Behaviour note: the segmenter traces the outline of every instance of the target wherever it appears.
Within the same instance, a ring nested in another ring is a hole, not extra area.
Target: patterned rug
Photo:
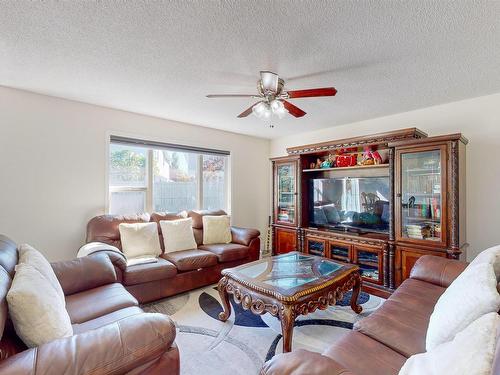
[[[231,299],[233,309],[230,318],[224,323],[218,320],[218,314],[223,310],[215,286],[209,286],[142,306],[146,311],[163,313],[168,315],[175,321],[177,328],[176,342],[179,348],[181,357],[181,374],[190,375],[200,374],[207,375],[236,375],[257,374],[264,362],[282,350],[281,329],[280,322],[274,317],[268,314],[258,316],[244,310]],[[364,311],[358,316],[350,308],[350,293],[347,293],[342,301],[326,310],[300,317],[296,320],[293,336],[293,349],[303,348],[313,351],[321,352],[330,344],[334,342],[351,330],[354,322],[366,316],[381,306],[384,300],[378,297],[364,293],[360,294],[359,301]]]

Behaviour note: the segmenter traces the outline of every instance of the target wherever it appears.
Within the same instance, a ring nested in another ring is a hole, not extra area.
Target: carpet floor
[[[225,323],[218,320],[218,314],[223,310],[215,286],[209,286],[142,306],[146,311],[167,314],[175,321],[177,329],[176,342],[180,350],[181,362],[181,374],[186,375],[238,375],[257,374],[264,362],[282,350],[281,329],[280,322],[269,314],[258,316],[244,310],[231,299],[233,309],[230,318]],[[326,310],[299,317],[296,321],[293,336],[292,349],[304,348],[313,351],[322,352],[329,344],[334,342],[351,330],[354,322],[366,316],[381,306],[384,300],[378,297],[364,293],[360,293],[359,302],[364,310],[359,316],[350,309],[350,293],[347,293],[342,301]]]

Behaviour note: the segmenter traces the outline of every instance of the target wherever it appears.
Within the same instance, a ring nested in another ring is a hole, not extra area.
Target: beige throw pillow
[[[483,315],[492,312],[498,312],[500,308],[500,296],[497,290],[497,283],[492,264],[486,263],[479,264],[470,264],[452,283],[439,298],[430,317],[426,338],[426,350],[430,351],[439,345],[452,340],[456,334],[464,329],[471,323]]]
[[[161,254],[161,250],[159,241],[158,228],[156,222],[152,222],[148,223],[120,223],[119,226],[120,237],[122,246],[122,250],[127,258],[135,258],[148,255],[151,256],[156,257]]]
[[[35,347],[53,340],[65,337],[72,336],[73,332],[70,318],[60,297],[49,281],[36,269],[32,266],[24,263],[21,263],[16,266],[16,271],[9,291],[6,298],[11,317],[17,334],[28,347]]]
[[[202,217],[203,225],[203,244],[207,245],[210,244],[221,244],[230,243],[232,239],[230,224],[230,217],[226,215],[214,216],[207,215]]]
[[[481,317],[474,321],[463,330],[457,334],[453,340],[439,345],[428,352],[414,355],[409,358],[401,369],[398,375],[441,375],[445,374],[462,375],[490,375],[492,370],[493,360],[495,353],[498,330],[500,329],[500,318],[497,312],[492,312]]]
[[[196,249],[197,245],[194,236],[192,225],[192,218],[175,220],[160,221],[160,225],[163,237],[165,253],[192,249]]]
[[[27,244],[21,244],[18,249],[19,255],[19,259],[18,263],[24,263],[30,265],[40,272],[45,279],[49,282],[57,293],[64,306],[65,304],[65,298],[64,293],[60,284],[50,264],[42,254],[37,250],[31,246]]]

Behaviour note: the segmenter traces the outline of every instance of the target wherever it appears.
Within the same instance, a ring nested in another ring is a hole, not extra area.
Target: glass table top
[[[285,291],[293,289],[318,281],[322,280],[347,267],[339,263],[323,258],[295,252],[267,258],[260,261],[241,266],[234,269],[234,273],[255,280],[262,284],[280,289]]]

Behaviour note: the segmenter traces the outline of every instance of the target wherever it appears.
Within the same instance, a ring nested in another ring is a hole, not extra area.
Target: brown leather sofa
[[[188,216],[192,218],[195,240],[198,245],[197,249],[188,250],[165,254],[161,255],[157,263],[127,266],[125,256],[107,251],[115,266],[118,279],[133,296],[141,303],[153,301],[196,288],[219,282],[221,269],[233,267],[258,259],[260,250],[260,232],[255,229],[232,227],[232,242],[228,244],[203,245],[203,227],[202,216],[207,215],[226,215],[225,211],[189,211]],[[147,214],[123,216],[103,215],[92,218],[87,225],[87,242],[101,242],[109,244],[121,249],[120,235],[118,225],[122,223],[157,222],[160,238],[161,248],[164,252],[163,240],[159,223],[162,220],[172,220],[180,218],[176,214],[155,213]]]
[[[15,272],[15,267],[18,262],[17,245],[7,237],[0,235],[0,374],[5,375],[31,374],[35,375],[92,374],[96,375],[113,374],[158,374],[175,375],[179,374],[179,353],[174,341],[176,334],[174,323],[165,315],[144,313],[138,305],[138,301],[117,281],[115,269],[108,256],[102,253],[69,261],[53,263],[52,266],[66,296],[66,308],[71,319],[74,335],[69,337],[52,341],[35,348],[28,349],[16,334],[9,316],[6,298]]]
[[[298,350],[276,356],[264,364],[261,375],[297,375],[301,374],[314,375],[355,375],[390,375],[397,374],[407,359],[414,354],[425,352],[425,340],[430,316],[439,297],[451,283],[466,267],[468,263],[428,255],[420,258],[412,269],[410,278],[405,281],[378,310],[355,324],[353,330],[329,347],[321,354],[303,350]],[[500,374],[500,336],[499,336],[492,374]]]

